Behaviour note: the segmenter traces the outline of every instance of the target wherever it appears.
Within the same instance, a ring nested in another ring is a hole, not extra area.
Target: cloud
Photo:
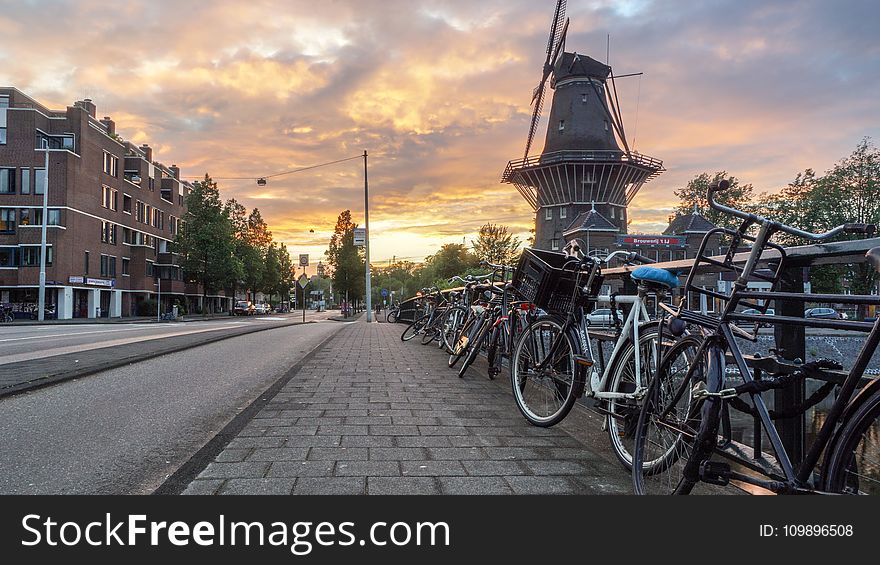
[[[321,253],[340,211],[348,208],[362,222],[363,170],[360,160],[271,179],[266,187],[227,177],[257,177],[370,152],[372,257],[424,257],[446,242],[472,239],[484,222],[505,223],[524,238],[533,222],[531,211],[512,186],[498,183],[506,162],[521,155],[530,116],[529,96],[541,73],[553,3],[518,0],[375,0],[320,2],[267,0],[196,2],[140,0],[108,5],[97,0],[27,2],[0,0],[0,83],[14,85],[51,107],[61,108],[84,96],[96,100],[99,114],[114,116],[120,134],[138,143],[151,143],[159,160],[180,165],[185,175],[218,177],[223,195],[260,209],[275,233],[294,252]],[[876,93],[880,88],[880,42],[876,42],[876,9],[869,1],[718,2],[600,1],[569,2],[570,27],[567,48],[604,60],[607,36],[611,34],[611,62],[617,73],[644,72],[644,76],[618,81],[629,140],[642,152],[664,160],[667,171],[644,187],[629,210],[633,231],[659,231],[675,203],[672,191],[703,171],[727,170],[760,191],[778,189],[807,166],[822,171],[850,152],[862,137],[880,135]]]

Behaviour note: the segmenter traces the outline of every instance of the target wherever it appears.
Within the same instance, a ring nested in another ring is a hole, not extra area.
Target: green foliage
[[[327,261],[333,270],[332,277],[334,290],[337,295],[343,297],[348,293],[350,302],[363,297],[365,292],[365,261],[362,253],[362,249],[354,245],[354,230],[357,226],[352,220],[350,210],[344,210],[339,216],[326,253]]]
[[[156,316],[157,314],[158,302],[153,299],[147,299],[142,301],[137,304],[137,316]]]
[[[473,253],[479,261],[487,261],[494,264],[511,265],[515,264],[521,252],[521,241],[510,233],[507,226],[488,223],[480,228],[477,240],[472,242]]]
[[[723,179],[728,179],[731,187],[723,192],[716,193],[716,200],[721,204],[740,209],[748,207],[752,198],[753,188],[751,184],[741,184],[738,178],[728,175],[727,171],[720,171],[711,176],[705,172],[695,177],[684,187],[673,191],[681,202],[676,209],[676,215],[692,214],[695,210],[716,225],[735,229],[739,224],[739,220],[715,210],[709,206],[707,198],[708,189],[710,185]]]
[[[181,257],[181,265],[187,278],[202,285],[204,298],[209,292],[225,289],[230,281],[230,277],[239,270],[234,254],[233,225],[221,201],[217,184],[206,174],[204,180],[195,182],[186,197],[187,211],[184,224],[175,240],[175,248]]]

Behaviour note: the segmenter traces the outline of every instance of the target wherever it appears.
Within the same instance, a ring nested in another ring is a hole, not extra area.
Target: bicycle
[[[628,470],[632,464],[632,441],[639,405],[660,358],[661,344],[657,321],[651,319],[645,304],[648,295],[656,295],[659,303],[679,284],[678,276],[657,268],[642,265],[629,275],[637,285],[637,293],[631,296],[619,295],[597,296],[603,282],[602,269],[618,257],[628,263],[650,263],[654,261],[633,252],[617,251],[604,258],[583,256],[580,240],[574,240],[566,246],[564,254],[527,249],[513,279],[523,295],[532,299],[536,306],[547,311],[528,326],[514,346],[510,375],[514,398],[521,413],[533,426],[548,427],[557,424],[569,414],[579,396],[597,399],[596,410],[605,417],[603,428],[608,432],[615,455]],[[600,346],[597,355],[593,352],[592,335],[599,332],[590,327],[585,312],[599,302],[609,303],[615,320],[614,347],[606,362]],[[632,305],[622,326],[617,317],[617,303]]]
[[[12,306],[5,306],[0,309],[0,322],[6,324],[13,323],[15,318],[13,312]]]
[[[438,314],[438,308],[441,312],[445,305],[445,301],[439,289],[435,288],[423,288],[422,291],[426,312],[421,317],[417,316],[415,320],[404,330],[401,336],[401,341],[408,341],[421,334],[433,323]]]
[[[502,267],[500,276],[497,267],[491,274],[479,276],[480,282],[472,279],[466,287],[467,294],[465,314],[459,325],[452,344],[448,349],[450,353],[448,364],[450,368],[454,367],[460,359],[466,359],[458,373],[459,377],[463,377],[469,365],[474,361],[484,342],[487,321],[490,316],[494,315],[495,309],[505,292],[496,285],[496,279],[503,282],[506,277]],[[484,267],[489,263],[483,262]]]
[[[856,394],[867,366],[880,341],[880,320],[870,323],[764,315],[772,300],[835,302],[876,305],[880,300],[875,296],[831,295],[779,292],[777,288],[786,258],[786,250],[770,238],[780,232],[811,241],[827,240],[841,233],[873,234],[875,225],[845,224],[819,235],[719,204],[713,197],[730,186],[726,180],[709,187],[708,198],[711,208],[743,220],[738,230],[717,227],[706,234],[685,285],[685,293],[715,293],[693,284],[700,265],[713,265],[738,276],[719,319],[688,310],[683,302],[678,308],[664,307],[672,320],[691,325],[702,334],[684,337],[664,354],[643,402],[636,428],[632,479],[636,494],[714,492],[733,483],[758,487],[779,494],[879,492],[880,475],[874,461],[861,459],[860,454],[877,451],[870,446],[880,427],[880,379],[869,379]],[[758,330],[746,331],[736,322],[781,324],[868,332],[868,336],[851,369],[844,373],[839,365],[825,360],[805,363],[775,357],[744,356],[733,336],[755,341]],[[837,387],[839,391],[803,461],[795,468],[772,419],[801,415]],[[752,457],[729,437],[729,408],[746,411],[756,417],[755,442],[765,433],[773,449],[774,464],[758,446]],[[793,385],[807,378],[822,379],[826,383],[801,405],[771,412],[761,393]],[[729,251],[722,260],[705,255],[708,238],[720,234],[730,239]],[[771,283],[770,292],[749,291],[745,282],[757,278]],[[728,388],[726,379],[728,357],[743,383]],[[743,267],[734,261],[735,251],[745,243],[752,243]],[[880,273],[880,246],[867,252],[868,262]],[[738,305],[756,309],[759,313],[736,312]],[[749,233],[753,226],[759,227],[756,236]],[[751,368],[760,369],[753,378]]]

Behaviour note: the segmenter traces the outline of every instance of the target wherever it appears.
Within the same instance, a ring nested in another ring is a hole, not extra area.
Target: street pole
[[[157,322],[161,322],[161,277],[160,274],[157,278],[158,291],[157,294]]]
[[[45,155],[42,212],[41,243],[41,251],[38,298],[38,320],[42,323],[45,319],[46,268],[47,250],[48,198],[49,160],[49,141],[45,138]]]
[[[306,319],[306,298],[305,289],[308,284],[308,282],[307,281],[306,285],[301,285],[303,297],[302,295],[302,303],[303,323],[305,323]],[[305,275],[305,266],[303,266],[303,275]]]
[[[372,321],[371,281],[370,258],[369,227],[369,208],[368,185],[368,171],[367,166],[368,152],[364,150],[363,159],[364,157],[364,180],[365,202],[365,257],[366,267],[365,271],[366,283],[366,318],[368,323]]]

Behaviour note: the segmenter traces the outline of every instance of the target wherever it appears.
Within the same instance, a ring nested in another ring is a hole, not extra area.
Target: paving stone
[[[395,439],[391,436],[372,436],[356,435],[354,436],[344,436],[341,440],[341,445],[348,447],[392,447]]]
[[[213,495],[223,484],[226,481],[222,479],[196,479],[188,485],[182,493],[184,495]]]
[[[369,453],[368,449],[363,447],[334,447],[326,448],[320,447],[310,448],[308,455],[309,460],[355,461],[357,460],[362,461],[368,459]]]
[[[221,453],[214,459],[218,462],[237,462],[244,461],[253,450],[254,449],[233,449],[228,448]]]
[[[489,495],[512,494],[513,490],[503,477],[439,477],[442,493],[452,495]]]
[[[364,494],[366,489],[366,481],[365,477],[335,477],[313,478],[299,478],[294,487],[293,494],[298,495],[355,495]]]
[[[264,476],[270,465],[270,462],[248,461],[243,462],[223,463],[210,463],[203,472],[199,474],[198,478],[209,479],[213,478],[218,479],[241,478],[260,478]]]
[[[528,469],[518,461],[471,460],[463,460],[462,464],[469,475],[476,476],[500,476],[523,475],[528,474]]]
[[[279,477],[328,477],[334,475],[335,462],[331,461],[281,461],[272,463],[270,468],[266,476],[270,478]]]
[[[438,460],[455,460],[478,459],[485,459],[488,457],[481,447],[463,447],[459,448],[427,448],[428,454],[431,459]]]
[[[441,461],[401,461],[402,474],[406,476],[462,476],[467,474],[461,462],[456,460],[445,460]]]
[[[453,447],[448,436],[403,436],[395,438],[396,444],[401,447]]]
[[[285,438],[279,437],[236,437],[227,445],[226,449],[248,449],[257,447],[260,448],[268,448],[281,447],[285,445]]]
[[[338,461],[335,472],[337,476],[398,476],[401,474],[400,465],[397,461]]]
[[[320,436],[316,435],[314,436],[293,436],[289,437],[284,440],[284,446],[293,448],[298,447],[338,447],[341,443],[341,436],[323,435]]]
[[[520,494],[538,495],[557,494],[586,494],[582,486],[568,478],[564,477],[542,476],[512,476],[505,479],[515,493]]]
[[[367,492],[371,495],[425,495],[440,494],[440,490],[435,479],[430,477],[367,477]]]
[[[296,479],[268,478],[263,478],[259,479],[232,479],[226,482],[226,483],[219,493],[223,495],[286,495],[291,494]]]
[[[533,461],[522,461],[533,475],[571,475],[582,476],[587,474],[587,468],[581,463],[577,461],[565,460],[537,460]]]
[[[421,448],[411,448],[393,447],[389,448],[383,447],[369,448],[369,459],[378,461],[387,460],[399,461],[410,460],[426,460],[426,455],[425,450]]]
[[[306,458],[309,449],[304,447],[292,448],[286,447],[283,448],[254,449],[247,459],[249,461],[289,461],[296,460],[300,461]]]

